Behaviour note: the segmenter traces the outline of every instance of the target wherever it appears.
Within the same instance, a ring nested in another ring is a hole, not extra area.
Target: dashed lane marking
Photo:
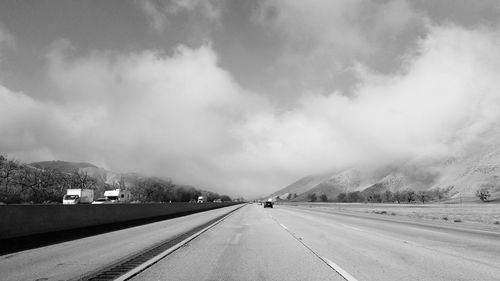
[[[321,256],[314,250],[310,247],[304,243],[303,239],[299,237],[297,237],[284,225],[280,223],[273,217],[271,218],[274,220],[283,228],[294,238],[298,241],[305,247],[321,260],[346,280],[349,281],[359,281],[338,265],[330,260],[326,258]]]
[[[284,229],[288,230],[288,228],[284,225],[280,223],[280,224]]]
[[[325,263],[341,275],[348,281],[357,281],[357,279],[355,278],[335,263],[324,257],[320,257]]]

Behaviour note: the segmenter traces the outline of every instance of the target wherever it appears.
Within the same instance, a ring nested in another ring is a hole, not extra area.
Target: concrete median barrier
[[[237,204],[232,202],[224,203],[162,203],[140,204],[121,204],[83,205],[0,205],[0,239],[8,239],[25,236],[96,226],[152,218],[172,216],[200,212],[232,205]]]

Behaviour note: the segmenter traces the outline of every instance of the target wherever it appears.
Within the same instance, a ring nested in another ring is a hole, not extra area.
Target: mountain
[[[476,190],[482,188],[488,188],[495,192],[500,191],[500,145],[489,145],[491,146],[481,147],[473,152],[459,157],[451,158],[441,164],[440,171],[440,177],[435,183],[435,187],[453,187],[453,191],[462,195],[469,196],[473,196]]]
[[[61,161],[43,161],[29,164],[30,166],[45,170],[58,170],[64,173],[72,173],[76,171],[80,173],[84,173],[97,180],[98,193],[102,194],[105,189],[123,187],[128,188],[136,186],[139,181],[146,181],[150,184],[154,184],[157,189],[162,183],[170,182],[172,183],[174,191],[170,193],[183,194],[190,197],[185,201],[189,201],[190,198],[197,198],[198,195],[202,195],[211,200],[217,199],[225,196],[226,200],[231,200],[229,196],[225,195],[219,195],[218,193],[198,188],[190,185],[173,183],[170,179],[166,178],[150,177],[135,173],[119,173],[101,168],[89,163],[80,163]]]
[[[332,173],[311,175],[304,177],[282,189],[275,192],[268,196],[269,198],[278,196],[282,199],[286,199],[290,195],[297,195],[302,194],[316,186],[320,184],[332,176]]]
[[[68,173],[85,168],[96,168],[98,167],[94,165],[89,163],[82,162],[78,163],[74,162],[58,161],[40,161],[42,162],[38,162],[30,163],[31,166],[46,170],[49,169],[58,170],[62,172]]]
[[[98,180],[98,182],[111,185],[119,183],[123,178],[128,178],[131,180],[138,177],[114,172],[101,168],[89,163],[81,162],[80,163],[63,161],[42,161],[40,162],[35,162],[30,164],[31,166],[46,170],[54,169],[66,173],[71,173],[75,171],[83,172],[94,178]]]
[[[327,174],[307,176],[284,188],[272,194],[271,197],[279,197],[284,200],[289,193],[296,193],[297,197],[291,197],[295,201],[308,201],[310,195],[314,193],[318,196],[324,194],[331,200],[336,198],[341,193],[359,191],[365,194],[374,193],[382,193],[386,191],[394,192],[407,190],[420,191],[426,191],[438,189],[448,190],[450,197],[461,197],[474,198],[477,190],[483,188],[488,188],[492,194],[492,198],[500,197],[500,145],[484,145],[475,147],[467,152],[443,159],[424,159],[407,161],[375,169],[365,167],[353,168]]]

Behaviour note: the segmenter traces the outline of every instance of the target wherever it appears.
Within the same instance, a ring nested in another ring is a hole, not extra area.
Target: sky
[[[447,158],[467,150],[500,128],[500,3],[496,1],[401,1],[319,0],[315,1],[245,0],[98,1],[0,0],[0,154],[26,162],[53,160],[87,162],[118,172],[132,172],[171,178],[175,181],[230,195],[251,198],[272,193],[304,176],[359,166],[381,166],[411,159]]]

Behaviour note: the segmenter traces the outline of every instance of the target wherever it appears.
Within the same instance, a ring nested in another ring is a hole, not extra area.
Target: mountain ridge
[[[311,195],[326,195],[329,200],[336,200],[339,194],[358,191],[366,194],[376,192],[399,192],[410,190],[417,192],[429,192],[440,189],[446,190],[451,198],[458,197],[475,197],[476,191],[482,188],[488,188],[494,197],[500,194],[500,145],[477,146],[472,152],[436,160],[423,159],[419,160],[412,160],[393,165],[384,166],[378,169],[371,169],[362,167],[345,169],[327,174],[315,175],[308,175],[281,189],[271,194],[270,197],[278,197],[282,199],[290,199],[294,201],[308,201]],[[300,191],[295,198],[287,198],[290,190]],[[311,178],[317,180],[312,182]]]

